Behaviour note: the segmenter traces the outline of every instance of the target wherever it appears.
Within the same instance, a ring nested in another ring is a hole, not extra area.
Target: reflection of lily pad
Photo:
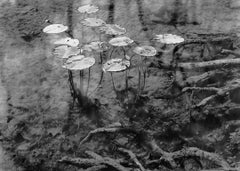
[[[155,56],[157,52],[155,48],[151,46],[143,46],[139,47],[134,48],[134,50],[132,51],[139,55],[144,56]]]
[[[82,49],[86,51],[92,52],[93,51],[101,52],[108,49],[107,46],[105,46],[104,42],[99,41],[96,41],[92,42],[88,44],[84,45]]]
[[[74,39],[67,37],[68,38],[64,38],[59,40],[55,42],[54,43],[54,44],[59,45],[66,45],[70,46],[75,47],[79,45],[79,40],[78,39]]]
[[[133,40],[128,37],[124,36],[120,36],[122,37],[117,37],[110,40],[109,43],[113,46],[127,46],[134,42]]]
[[[104,32],[105,34],[112,35],[121,35],[126,33],[126,29],[116,24],[107,24],[103,26],[100,28],[100,31]]]
[[[176,44],[180,43],[184,41],[184,37],[183,39],[181,36],[170,34],[163,34],[161,35],[156,35],[156,37],[154,39],[158,42],[166,44]]]
[[[105,23],[103,20],[95,18],[88,18],[84,19],[81,23],[85,26],[92,27],[98,27],[104,25],[102,24],[106,24]]]
[[[109,60],[104,64],[103,65],[103,71],[106,72],[114,72],[123,71],[127,69],[130,65],[130,61],[118,58],[119,59],[113,59]]]
[[[98,7],[90,4],[82,6],[81,5],[78,9],[78,11],[81,13],[85,13],[92,14],[90,13],[95,13],[100,9]]]
[[[83,70],[89,68],[95,64],[95,59],[91,57],[84,57],[83,55],[79,55],[68,59],[63,66],[63,68],[65,68],[71,70]]]
[[[61,33],[67,30],[68,28],[68,27],[61,24],[53,24],[46,26],[43,30],[43,32],[48,33]]]
[[[55,53],[53,54],[57,56],[57,57],[65,59],[70,57],[71,56],[78,55],[81,51],[79,48],[75,47],[70,47],[66,45],[63,45],[59,46],[55,48],[54,49],[53,53]]]

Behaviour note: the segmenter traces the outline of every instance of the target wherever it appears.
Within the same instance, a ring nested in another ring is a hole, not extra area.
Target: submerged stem
[[[86,91],[86,97],[88,94],[89,86],[90,82],[91,68],[89,68],[88,71],[88,79]]]
[[[84,89],[83,91],[84,87],[84,77],[83,79],[84,75],[84,71],[82,69],[80,72],[80,92],[82,96],[84,93]]]
[[[147,72],[146,57],[144,57],[144,60],[143,57],[141,56],[141,60],[142,60],[142,70],[143,70],[143,86],[142,86],[141,91],[143,91],[145,87],[145,84],[146,84],[146,72]],[[144,64],[143,64],[143,61],[144,61]],[[145,69],[144,67],[146,67]],[[145,65],[145,66],[144,66]]]
[[[138,66],[138,91],[140,95],[141,93],[141,73],[140,66]]]
[[[113,77],[112,73],[110,73],[113,86],[114,91],[116,91],[116,87],[115,86]]]
[[[127,91],[128,87],[128,70],[126,70],[125,73],[125,88]]]
[[[113,49],[110,55],[110,60],[112,57],[113,52],[117,49],[114,47],[112,47]]]
[[[73,105],[75,103],[76,97],[76,91],[74,85],[72,71],[70,70],[68,70],[68,78],[70,86],[70,92],[73,99]]]

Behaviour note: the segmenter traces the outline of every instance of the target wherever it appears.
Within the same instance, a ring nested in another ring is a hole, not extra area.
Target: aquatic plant
[[[104,24],[106,23],[102,20],[97,18],[87,18],[82,21],[81,22],[84,26],[93,27],[99,27],[103,25]]]
[[[113,38],[109,41],[109,45],[110,44],[113,46],[118,47],[122,47],[127,46],[133,43],[135,41],[126,36],[121,36],[119,37]]]
[[[146,74],[148,69],[146,63],[147,57],[152,57],[156,55],[157,54],[157,50],[154,47],[150,46],[138,46],[133,49],[134,54],[135,52],[136,54],[141,56],[140,66],[138,68],[138,87],[139,93],[140,95],[143,90],[145,86],[146,82]],[[141,74],[143,71],[143,84],[141,87]]]
[[[79,44],[79,40],[77,39],[73,39],[69,37],[65,37],[67,38],[63,38],[54,42],[55,45],[67,45],[73,47],[77,47]]]
[[[66,59],[70,57],[71,56],[77,55],[80,54],[81,50],[77,47],[73,47],[66,45],[60,45],[53,49],[53,54],[57,57],[62,59]]]
[[[116,35],[114,36],[118,35],[122,35],[126,33],[126,29],[120,26],[121,25],[113,24],[106,24],[100,27],[100,31],[103,32],[108,35]]]
[[[81,6],[78,8],[78,10],[80,13],[85,13],[90,14],[95,13],[100,10],[99,9],[97,6],[96,6],[89,4]]]
[[[114,90],[116,91],[116,89],[113,76],[112,72],[119,72],[126,71],[130,66],[130,61],[128,60],[123,59],[119,58],[116,58],[108,60],[105,64],[104,63],[102,68],[104,72],[110,72],[113,86]],[[128,84],[126,80],[125,85],[126,89],[128,88]],[[125,75],[125,80],[129,79],[127,77],[127,71]]]
[[[63,24],[52,24],[47,26],[43,29],[44,34],[45,33],[52,34],[60,33],[64,32],[68,30],[68,26],[64,26]]]
[[[78,56],[73,56],[67,59],[65,63],[64,63],[62,67],[72,71],[80,71],[80,96],[82,95],[86,95],[86,97],[88,92],[90,81],[90,67],[92,67],[95,63],[95,58],[91,57],[86,57],[83,55],[76,55]],[[89,69],[88,72],[88,79],[86,91],[84,91],[84,75],[83,70],[86,70],[84,69]]]

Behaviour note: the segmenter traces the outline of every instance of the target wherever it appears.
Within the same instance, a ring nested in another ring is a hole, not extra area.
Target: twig
[[[141,171],[145,171],[145,169],[139,161],[136,156],[132,151],[122,148],[117,149],[122,152],[127,153],[137,166],[139,167]]]

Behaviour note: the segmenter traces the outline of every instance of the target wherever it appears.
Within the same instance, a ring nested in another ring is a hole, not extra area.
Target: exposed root
[[[194,62],[178,63],[177,65],[178,67],[188,70],[193,70],[197,68],[203,68],[210,67],[214,67],[215,70],[215,67],[221,67],[225,65],[237,66],[240,65],[240,59],[238,58],[235,59],[222,59],[209,61],[203,62]]]
[[[239,171],[240,169],[240,168],[225,168],[227,169],[221,168],[217,168],[219,169],[205,169],[200,171]]]
[[[97,171],[107,168],[107,166],[105,165],[97,165],[99,166],[94,166],[87,169],[85,170],[88,171]]]
[[[64,157],[57,162],[64,163],[66,163],[81,167],[90,167],[87,169],[92,170],[93,170],[100,167],[102,168],[104,166],[109,166],[114,168],[119,171],[128,171],[129,169],[121,165],[118,161],[108,157],[103,157],[93,152],[88,151],[87,154],[93,157],[95,159],[83,158],[78,158]]]
[[[117,149],[122,152],[127,153],[137,166],[139,167],[141,171],[145,171],[145,169],[139,161],[136,156],[132,151],[122,148]]]
[[[92,137],[94,135],[98,133],[112,133],[120,131],[119,130],[119,128],[100,128],[96,129],[92,131],[90,131],[86,137],[79,143],[80,146],[85,143],[89,141]]]
[[[156,156],[159,156],[159,162],[163,161],[168,163],[171,167],[172,168],[176,168],[178,167],[177,160],[182,158],[193,157],[199,157],[197,158],[208,160],[212,162],[218,166],[224,169],[229,169],[230,167],[226,161],[221,157],[217,154],[208,152],[194,147],[185,148],[181,150],[173,152],[167,152],[162,149],[158,146],[156,142],[150,134],[146,132],[141,132],[135,131],[132,129],[126,128],[99,128],[97,129],[92,131],[84,138],[82,142],[84,143],[88,141],[94,135],[98,133],[124,133],[128,133],[143,134],[145,139],[142,143],[149,151]],[[134,162],[138,165],[141,170],[145,170],[141,164],[137,159],[133,152],[120,148],[119,150],[128,154]],[[91,152],[92,153],[88,153],[91,157],[96,158],[93,160],[101,161],[99,164],[106,164],[106,163],[102,162],[103,160],[102,157]],[[114,160],[110,159],[107,160],[110,163],[114,162]],[[111,166],[114,167],[118,167],[112,164]],[[106,159],[104,157],[104,161],[106,161]],[[81,164],[81,160],[79,158],[80,162]],[[122,168],[118,169],[119,170]]]

